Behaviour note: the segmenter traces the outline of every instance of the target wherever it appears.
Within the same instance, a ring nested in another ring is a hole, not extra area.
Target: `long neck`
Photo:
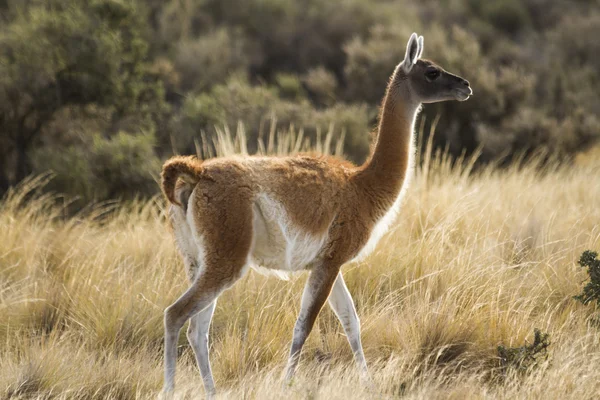
[[[356,183],[366,190],[367,194],[377,202],[377,210],[373,210],[378,214],[391,206],[399,195],[411,167],[413,155],[413,141],[414,123],[420,107],[420,103],[411,100],[406,81],[398,76],[394,76],[388,86],[382,106],[376,141],[372,155],[359,170],[356,176]]]

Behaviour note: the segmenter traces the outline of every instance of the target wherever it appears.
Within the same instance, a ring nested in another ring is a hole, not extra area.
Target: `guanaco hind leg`
[[[207,394],[212,395],[215,391],[208,359],[208,342],[206,337],[216,300],[221,293],[235,283],[243,274],[248,263],[248,257],[252,242],[252,218],[251,199],[245,192],[239,193],[235,187],[215,193],[208,184],[206,188],[199,184],[191,195],[189,212],[193,216],[190,228],[198,239],[198,258],[197,263],[201,265],[190,287],[181,297],[165,310],[165,348],[164,393],[168,394],[173,392],[176,366],[176,347],[180,330],[189,319],[196,316],[192,323],[190,340],[198,361]],[[227,199],[235,199],[239,202],[236,207],[230,207]]]
[[[174,303],[166,309],[164,318],[165,332],[164,346],[165,358],[164,365],[165,369],[164,374],[164,385],[163,392],[167,394],[174,390],[174,381],[176,368],[177,344],[179,333],[184,324],[193,316],[198,313],[207,312],[208,308],[212,307],[218,296],[226,287],[226,282],[222,282],[217,288],[213,285],[207,285],[207,279],[202,274],[195,283]]]
[[[191,318],[187,333],[188,340],[194,352],[195,356],[203,381],[207,396],[211,396],[215,394],[215,387],[210,364],[209,353],[209,329],[216,305],[217,300],[214,300],[208,307]]]

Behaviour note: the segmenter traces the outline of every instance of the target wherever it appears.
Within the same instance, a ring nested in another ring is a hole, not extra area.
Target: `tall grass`
[[[595,311],[571,299],[581,288],[586,273],[575,264],[583,249],[600,249],[600,163],[597,159],[574,166],[524,164],[501,170],[489,168],[473,173],[446,157],[432,155],[422,162],[394,228],[365,261],[345,266],[344,272],[361,318],[364,348],[380,398],[563,398],[593,399],[600,391],[600,329],[587,323]],[[161,200],[126,205],[95,206],[68,220],[54,198],[39,194],[44,177],[29,181],[11,192],[0,206],[0,398],[131,399],[155,397],[162,384],[162,310],[186,289],[185,273],[165,223]],[[362,399],[375,397],[373,390],[361,386],[354,370],[351,351],[332,311],[324,309],[305,347],[298,376],[291,388],[282,388],[280,380],[306,274],[285,282],[251,272],[219,299],[211,331],[213,370],[221,398],[285,398]],[[527,375],[509,373],[498,380],[497,345],[518,346],[532,340],[534,327],[550,334],[551,343],[549,359]],[[181,334],[177,398],[197,398],[204,390],[190,348]],[[226,132],[220,152],[243,151]],[[277,148],[266,143],[264,153],[282,153]],[[295,149],[298,137],[288,139],[287,149]]]
[[[310,138],[305,136],[303,128],[297,129],[292,124],[285,130],[277,130],[277,119],[274,114],[264,120],[269,122],[268,132],[265,133],[263,123],[259,130],[255,155],[283,156],[301,153],[316,153],[343,157],[343,146],[345,138],[345,130],[340,135],[336,134],[334,124],[330,124],[324,136],[321,129],[317,128],[314,143]],[[205,132],[201,132],[202,144],[195,140],[196,154],[198,158],[205,159],[235,154],[248,155],[248,141],[244,125],[239,121],[234,135],[227,125],[220,127],[215,127],[215,135],[209,139]]]

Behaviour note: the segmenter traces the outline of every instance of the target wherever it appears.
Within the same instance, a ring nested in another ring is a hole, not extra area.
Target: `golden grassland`
[[[250,272],[220,298],[211,330],[211,357],[219,398],[271,399],[322,399],[415,398],[437,399],[494,398],[593,399],[600,393],[600,328],[588,322],[597,311],[573,300],[588,275],[575,263],[584,249],[600,249],[600,162],[596,156],[566,167],[553,163],[541,168],[535,162],[500,170],[490,167],[470,174],[468,167],[454,167],[446,157],[428,157],[417,172],[395,226],[366,260],[343,267],[361,319],[363,343],[376,388],[363,388],[354,369],[351,351],[338,321],[328,308],[324,309],[305,347],[298,375],[290,388],[283,388],[281,379],[306,274],[296,275],[288,282]],[[67,220],[53,197],[36,194],[43,177],[14,190],[0,206],[0,398],[118,399],[155,398],[162,385],[163,310],[186,289],[185,273],[165,221],[161,199],[127,206],[99,205]],[[497,345],[518,346],[532,340],[534,327],[550,334],[549,356],[528,374],[499,371]],[[178,366],[176,399],[203,397],[202,383],[182,330]]]

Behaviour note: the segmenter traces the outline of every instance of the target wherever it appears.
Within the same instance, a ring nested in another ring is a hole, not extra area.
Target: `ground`
[[[299,274],[287,282],[251,272],[220,298],[210,334],[213,371],[220,398],[273,399],[457,398],[592,399],[600,392],[600,328],[589,321],[599,312],[572,299],[583,287],[587,273],[575,263],[585,249],[600,250],[600,162],[595,157],[571,165],[527,166],[504,169],[484,168],[470,175],[467,168],[452,168],[449,160],[427,161],[417,173],[395,225],[369,257],[342,269],[361,318],[363,344],[375,387],[363,387],[354,368],[351,351],[337,320],[328,308],[321,314],[304,350],[298,375],[290,388],[283,387],[281,380],[306,274]],[[76,218],[66,219],[50,198],[25,195],[43,182],[36,181],[16,190],[0,207],[0,398],[96,398],[135,399],[155,398],[162,385],[162,310],[186,289],[185,273],[164,218],[161,199],[138,205],[106,205],[93,207]],[[517,347],[533,341],[534,327],[550,335],[549,353],[528,374],[499,369],[498,345]],[[176,398],[197,398],[204,390],[183,331],[180,338]]]

